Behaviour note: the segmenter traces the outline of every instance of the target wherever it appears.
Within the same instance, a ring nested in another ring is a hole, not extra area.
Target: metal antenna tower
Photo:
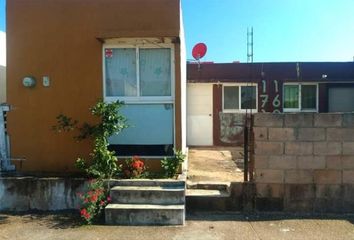
[[[253,27],[249,28],[247,28],[247,63],[253,63]]]

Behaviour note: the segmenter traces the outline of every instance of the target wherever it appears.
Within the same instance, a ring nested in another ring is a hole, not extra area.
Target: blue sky
[[[287,61],[353,61],[354,51],[354,0],[182,0],[188,57],[192,59],[191,50],[194,44],[200,42],[206,43],[208,47],[207,55],[202,59],[206,61],[225,62],[239,61],[245,62],[247,58],[246,38],[247,28],[252,26],[254,30],[254,62]],[[0,30],[5,32],[5,0],[0,0]]]

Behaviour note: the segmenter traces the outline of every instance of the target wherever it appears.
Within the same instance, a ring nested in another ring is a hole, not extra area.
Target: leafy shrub
[[[184,161],[186,155],[183,154],[182,151],[178,150],[174,150],[174,156],[170,158],[165,157],[161,162],[161,164],[163,171],[163,175],[168,178],[171,178],[176,176],[178,172],[179,168]]]

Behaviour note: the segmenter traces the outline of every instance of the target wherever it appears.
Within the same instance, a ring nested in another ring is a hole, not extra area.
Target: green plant
[[[161,159],[161,164],[163,171],[163,175],[168,178],[171,178],[177,175],[179,168],[183,162],[186,156],[179,150],[174,150],[174,156],[170,158],[165,157],[162,161]]]
[[[130,159],[127,159],[125,162],[124,168],[123,169],[123,173],[125,178],[142,178],[147,176],[148,174],[148,172],[146,170],[145,164],[138,156],[134,156]]]
[[[110,201],[110,197],[108,196],[108,192],[105,188],[102,180],[90,180],[88,186],[88,191],[84,193],[78,193],[78,195],[81,201],[80,210],[80,214],[82,218],[86,224],[92,224],[94,220],[98,218],[101,215],[102,211],[105,207]]]
[[[90,109],[92,114],[100,119],[97,124],[93,125],[85,123],[80,127],[77,126],[78,122],[62,114],[57,117],[57,125],[52,128],[58,132],[65,131],[70,131],[75,129],[79,129],[79,135],[74,138],[80,140],[88,138],[93,138],[94,142],[93,152],[90,154],[91,160],[89,165],[86,160],[82,158],[77,158],[76,165],[79,169],[83,170],[90,176],[101,179],[106,178],[111,178],[121,170],[119,165],[117,163],[117,158],[114,151],[110,151],[108,148],[109,144],[108,139],[111,135],[119,133],[122,130],[127,127],[126,118],[118,112],[121,107],[122,107],[123,103],[118,101],[117,102],[107,103],[101,100]]]

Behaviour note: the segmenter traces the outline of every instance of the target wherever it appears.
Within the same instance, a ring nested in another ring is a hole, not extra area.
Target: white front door
[[[196,83],[189,83],[187,86],[187,146],[213,146],[213,104],[212,84]]]

